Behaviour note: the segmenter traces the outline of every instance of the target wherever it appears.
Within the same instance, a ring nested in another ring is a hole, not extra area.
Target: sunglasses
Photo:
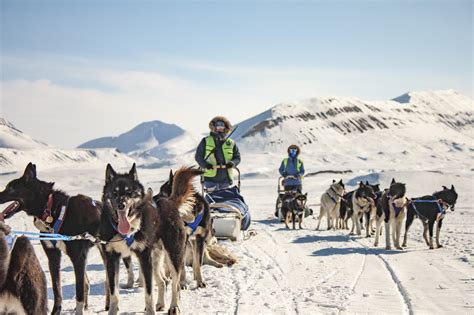
[[[215,123],[214,126],[217,127],[225,127],[225,123],[221,121],[219,121]]]
[[[297,149],[290,149],[290,151],[289,149],[290,153],[296,153],[297,151]]]

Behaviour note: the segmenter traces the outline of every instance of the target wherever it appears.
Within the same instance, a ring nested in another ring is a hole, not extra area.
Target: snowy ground
[[[409,248],[403,251],[385,251],[383,237],[379,248],[372,247],[373,239],[348,236],[348,231],[315,231],[317,221],[311,217],[305,221],[303,230],[288,230],[272,217],[276,195],[276,179],[246,177],[242,183],[242,192],[250,206],[253,220],[251,228],[256,230],[257,235],[245,241],[224,242],[240,259],[238,264],[231,268],[218,269],[208,266],[203,267],[204,276],[209,288],[197,289],[195,283],[190,283],[190,289],[181,293],[183,314],[305,314],[326,313],[330,314],[405,313],[425,314],[430,313],[451,313],[465,314],[474,312],[474,262],[473,243],[474,239],[473,178],[471,169],[453,174],[443,174],[432,172],[384,172],[373,175],[385,188],[393,175],[398,181],[406,182],[409,196],[430,194],[444,185],[454,184],[460,196],[455,213],[448,213],[441,234],[442,249],[428,250],[421,237],[421,223],[416,220],[410,232]],[[104,169],[76,169],[43,171],[39,167],[38,178],[56,182],[56,186],[71,194],[84,193],[99,199],[104,179]],[[89,312],[104,313],[104,269],[98,251],[94,249],[89,254],[88,275],[92,279]],[[73,312],[75,305],[74,273],[70,262],[66,256],[62,264],[63,310],[67,313]],[[120,290],[120,313],[143,312],[144,298],[142,289],[136,288],[131,290]],[[319,203],[319,197],[333,179],[332,174],[323,174],[305,179],[305,190],[309,192],[310,204]],[[147,186],[157,189],[166,177],[168,170],[139,170],[139,179]],[[17,229],[32,229],[31,219],[20,214],[8,222]],[[39,244],[36,248],[50,284],[50,279],[45,256]],[[0,189],[13,178],[22,175],[18,173],[0,175]],[[368,172],[344,174],[342,178],[346,182],[364,177]],[[49,308],[52,308],[52,290],[49,284]],[[126,280],[124,267],[121,271],[121,283]],[[187,269],[188,279],[192,279],[191,269]],[[334,175],[334,179],[340,179],[341,175]],[[320,211],[314,206],[315,214]]]

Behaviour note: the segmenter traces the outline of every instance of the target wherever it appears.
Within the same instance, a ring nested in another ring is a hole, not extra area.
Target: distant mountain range
[[[285,152],[287,146],[294,143],[300,145],[308,163],[320,168],[338,166],[346,169],[362,164],[366,167],[377,164],[397,166],[405,163],[435,168],[442,164],[466,166],[474,160],[474,108],[472,99],[453,90],[410,92],[388,101],[368,101],[345,97],[313,98],[296,102],[278,104],[265,111],[238,124],[238,128],[233,135],[244,155],[243,162],[249,163],[264,154],[269,166],[273,167]],[[95,152],[102,147],[119,156],[124,152],[126,159],[140,161],[141,165],[155,167],[168,165],[193,163],[193,154],[200,138],[175,125],[156,120],[143,123],[120,135],[95,139],[79,145],[79,149],[95,149],[91,150],[68,150],[67,156],[74,155],[68,160],[84,159],[84,152]],[[0,119],[0,147],[6,150],[58,150],[21,132],[4,119]],[[7,154],[10,163],[14,163],[15,155],[2,153],[0,148],[0,167]]]
[[[130,130],[116,137],[103,137],[86,142],[78,146],[78,148],[117,148],[120,152],[129,153],[134,151],[138,151],[142,152],[152,150],[168,141],[184,134],[185,130],[173,124],[169,124],[156,120],[142,123]]]

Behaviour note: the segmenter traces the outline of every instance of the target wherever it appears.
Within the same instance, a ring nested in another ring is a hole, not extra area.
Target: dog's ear
[[[117,174],[110,164],[107,164],[106,171],[106,183],[107,183],[113,180]]]
[[[395,183],[396,183],[395,178],[392,178],[391,185]]]
[[[136,168],[136,164],[134,162],[133,165],[129,172],[129,173],[130,179],[131,177],[134,181],[138,181],[138,177]]]
[[[369,185],[369,183],[370,182],[366,181],[365,185]]]
[[[343,184],[343,182],[341,178],[339,182],[341,184]]]
[[[173,185],[173,181],[174,175],[172,170],[171,168],[169,175],[169,184],[171,188]]]
[[[443,185],[443,187],[442,185],[443,190],[448,190],[448,188],[447,187]]]
[[[364,184],[362,180],[359,184],[359,187],[364,187]]]
[[[37,175],[36,170],[36,166],[30,162],[26,167],[24,172],[23,176],[27,182],[32,180],[35,179],[36,179]]]
[[[332,183],[334,184],[336,182],[333,178]]]
[[[451,187],[451,191],[455,192],[455,188],[453,184]]]
[[[304,195],[306,199],[308,194],[308,193],[305,193]]]

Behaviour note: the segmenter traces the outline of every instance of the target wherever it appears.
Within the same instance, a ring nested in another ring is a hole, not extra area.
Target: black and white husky
[[[368,211],[370,213],[369,217],[375,216],[375,213],[370,212],[375,212],[375,208],[373,207],[374,201],[376,196],[372,187],[372,186],[360,182],[359,186],[352,195],[352,224],[351,234],[353,234],[355,227],[357,235],[361,235],[361,220]],[[370,236],[369,229],[367,229],[367,236]],[[367,221],[370,222],[370,219]]]
[[[175,173],[171,196],[158,199],[156,205],[153,201],[151,191],[146,194],[138,179],[135,163],[129,172],[124,174],[117,174],[109,163],[106,169],[106,179],[103,194],[104,209],[101,216],[100,233],[101,239],[109,243],[101,246],[105,257],[107,277],[107,295],[109,303],[109,314],[116,314],[118,310],[118,287],[117,289],[119,259],[122,254],[127,256],[132,252],[138,257],[145,286],[145,296],[146,314],[154,314],[152,279],[154,274],[158,283],[159,295],[155,310],[162,311],[165,307],[164,297],[165,291],[165,276],[170,276],[172,280],[172,296],[169,314],[180,314],[179,303],[180,279],[183,268],[186,242],[186,235],[184,223],[182,217],[191,213],[194,190],[192,183],[193,178],[202,173],[194,168],[182,168]]]
[[[408,204],[408,199],[406,196],[406,189],[405,184],[397,182],[393,178],[389,189],[384,191],[378,200],[376,218],[376,232],[374,246],[378,246],[380,231],[382,222],[385,222],[386,244],[386,249],[391,250],[390,235],[392,235],[393,242],[396,249],[403,249],[400,245],[401,228],[406,215],[406,208]]]
[[[45,275],[35,254],[33,247],[27,238],[23,237],[16,238],[10,234],[10,228],[0,221],[0,314],[12,314],[45,315],[47,312],[47,288]]]
[[[345,193],[345,187],[341,178],[341,180],[337,182],[334,179],[331,185],[322,195],[320,199],[320,213],[318,219],[318,224],[316,230],[319,230],[322,218],[327,215],[327,229],[332,229],[342,228],[343,226],[339,219],[340,215],[340,206],[342,198]]]
[[[435,222],[436,224],[436,243],[438,248],[442,247],[439,241],[440,230],[447,210],[454,211],[458,195],[453,185],[452,185],[450,189],[443,185],[443,190],[433,193],[435,194],[416,198],[412,198],[408,206],[407,218],[405,226],[405,233],[402,247],[407,247],[407,237],[408,231],[416,216],[422,221],[424,229],[423,234],[424,239],[429,248],[433,250],[433,230]],[[429,230],[429,238],[427,236]]]

